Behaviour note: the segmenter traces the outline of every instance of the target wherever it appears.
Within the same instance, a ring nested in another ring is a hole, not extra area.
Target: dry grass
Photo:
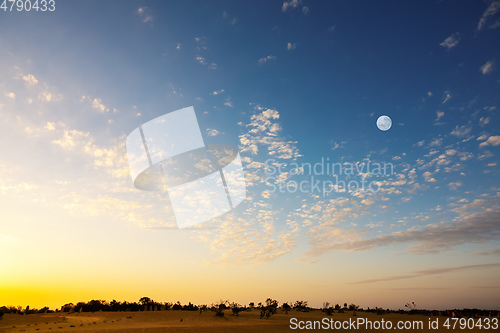
[[[0,323],[0,332],[155,332],[211,332],[215,333],[236,332],[284,332],[299,331],[290,329],[290,318],[294,317],[301,321],[314,320],[318,321],[328,317],[337,320],[345,320],[361,318],[366,318],[372,321],[384,319],[393,322],[411,320],[422,320],[426,326],[423,330],[394,330],[390,331],[378,330],[358,330],[362,332],[417,332],[421,333],[456,332],[497,332],[497,330],[457,330],[447,330],[442,328],[438,330],[428,330],[427,325],[429,316],[399,314],[377,315],[373,313],[358,312],[355,318],[351,310],[341,314],[336,313],[331,316],[317,310],[305,313],[306,312],[291,311],[287,314],[280,311],[268,319],[259,319],[260,311],[254,308],[254,310],[241,312],[239,316],[231,316],[229,310],[225,310],[226,318],[217,318],[212,311],[200,313],[196,311],[127,312],[72,313],[33,314],[29,315],[5,314]],[[439,317],[441,324],[447,318]],[[431,317],[432,321],[438,317]]]

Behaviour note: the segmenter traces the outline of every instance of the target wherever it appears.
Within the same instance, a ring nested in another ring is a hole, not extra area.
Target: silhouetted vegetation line
[[[26,315],[27,314],[44,313],[65,312],[69,313],[80,312],[96,312],[100,311],[117,312],[162,311],[199,311],[201,316],[202,312],[212,311],[216,317],[225,318],[225,310],[230,310],[232,316],[238,316],[241,312],[246,311],[259,310],[261,319],[267,319],[278,312],[281,308],[281,312],[287,314],[291,311],[307,312],[319,310],[332,317],[335,313],[344,313],[347,311],[352,311],[352,315],[356,317],[356,312],[370,312],[382,315],[392,313],[411,314],[409,315],[417,314],[429,316],[462,317],[476,317],[481,316],[500,317],[500,310],[494,310],[468,309],[436,310],[422,310],[417,308],[414,302],[405,304],[406,310],[401,309],[397,310],[384,309],[377,307],[364,309],[353,303],[350,304],[344,303],[343,307],[337,303],[334,307],[328,302],[324,302],[320,309],[315,309],[308,306],[308,302],[303,300],[298,300],[293,303],[283,303],[280,309],[278,300],[267,298],[265,302],[259,302],[256,307],[253,301],[248,306],[243,306],[235,302],[230,302],[227,300],[222,300],[209,306],[205,304],[201,305],[195,305],[190,302],[183,305],[179,300],[175,303],[167,302],[157,302],[148,297],[141,297],[138,302],[129,302],[125,301],[121,302],[114,300],[110,302],[103,300],[93,300],[86,302],[70,303],[63,305],[60,309],[50,310],[47,306],[40,309],[35,309],[28,306],[24,309],[20,306],[0,306],[0,320],[5,313]]]

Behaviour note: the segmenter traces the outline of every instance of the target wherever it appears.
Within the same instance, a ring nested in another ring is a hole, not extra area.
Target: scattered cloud
[[[416,278],[434,275],[438,275],[456,272],[466,270],[476,270],[485,269],[496,268],[500,267],[500,263],[493,263],[489,264],[468,265],[451,267],[439,268],[435,268],[426,270],[416,271],[412,273],[404,275],[394,276],[390,276],[381,278],[364,280],[356,282],[350,284],[367,284],[371,283],[391,281]]]
[[[288,51],[292,50],[296,48],[296,43],[292,43],[288,42],[287,45],[287,49]]]
[[[489,74],[490,73],[494,70],[495,64],[494,65],[494,60],[488,60],[485,64],[481,66],[479,70],[480,70],[483,75]]]
[[[472,128],[469,126],[464,125],[459,127],[458,124],[452,131],[450,134],[455,135],[453,136],[461,137],[465,136],[470,133]]]
[[[500,235],[500,208],[497,201],[482,199],[476,199],[473,203],[464,205],[456,209],[461,215],[452,222],[434,224],[428,225],[421,228],[412,228],[405,231],[399,231],[391,234],[362,239],[358,235],[358,239],[348,240],[338,237],[330,243],[325,243],[320,247],[315,247],[305,255],[309,257],[314,257],[328,251],[342,250],[347,251],[367,251],[375,248],[398,244],[406,244],[411,243],[415,244],[408,250],[412,253],[420,254],[425,253],[435,253],[440,251],[444,251],[456,246],[468,243],[483,243],[488,241],[497,240]],[[467,208],[473,211],[466,211]]]
[[[457,32],[455,32],[444,40],[440,45],[441,46],[447,48],[447,50],[449,50],[454,47],[457,46],[461,38],[460,34]]]
[[[223,11],[222,17],[229,22],[230,25],[235,25],[238,21],[238,19],[234,17],[231,17],[227,11]]]
[[[485,141],[483,142],[478,146],[482,147],[490,145],[492,146],[496,146],[500,145],[500,135],[496,135],[498,136],[491,136]]]
[[[15,93],[13,92],[7,92],[9,93],[5,93],[5,96],[9,98],[14,100],[16,97]]]
[[[81,101],[86,101],[90,103],[91,107],[95,109],[101,113],[106,113],[110,111],[110,109],[103,104],[101,99],[96,98],[92,99],[91,97],[83,95],[81,99]]]
[[[226,99],[224,103],[224,105],[229,107],[233,107],[233,105],[230,97],[226,98]]]
[[[288,8],[293,9],[297,8],[298,7],[302,4],[302,0],[290,0],[288,1],[284,1],[282,7],[282,11],[285,12]]]
[[[62,100],[62,95],[60,94],[52,93],[48,91],[43,91],[38,95],[38,99],[43,102],[57,102]]]
[[[37,84],[38,82],[38,80],[34,75],[30,74],[25,75],[21,74],[19,74],[14,78],[21,79],[25,82],[27,86],[33,86]]]
[[[484,126],[485,125],[489,123],[490,122],[490,118],[488,117],[481,117],[480,120],[480,125]]]
[[[198,56],[197,55],[196,60],[197,60],[199,64],[203,65],[207,65],[207,63],[204,57]]]
[[[442,104],[444,104],[452,98],[450,97],[452,97],[450,92],[449,91],[445,91],[444,94],[444,98]]]
[[[264,64],[268,62],[269,61],[273,61],[277,59],[277,57],[272,55],[267,55],[269,56],[261,58],[258,60],[259,64]]]
[[[481,252],[475,254],[477,255],[500,255],[500,249],[494,249],[492,250],[485,251]]]
[[[487,8],[478,22],[477,31],[481,31],[484,27],[486,23],[489,19],[500,11],[500,1],[492,1]],[[497,26],[496,27],[497,22],[496,22],[489,28],[496,28]]]
[[[441,125],[445,123],[441,122],[440,123],[440,119],[445,115],[445,112],[443,111],[438,111],[440,110],[436,111],[436,118],[434,122],[434,125]]]
[[[223,93],[226,91],[223,89],[219,89],[221,90],[212,91],[214,92],[210,93],[210,95],[215,95],[213,96],[218,95]]]
[[[459,181],[455,181],[457,182],[452,182],[448,184],[448,187],[452,190],[457,190],[458,188],[459,187],[463,185],[463,183]]]
[[[145,6],[143,7],[139,7],[137,10],[138,15],[143,19],[141,20],[145,23],[154,21],[153,20],[153,17],[149,8]]]
[[[211,129],[207,128],[207,132],[208,136],[212,136],[213,137],[218,135],[219,134],[221,133],[219,131],[215,129]]]

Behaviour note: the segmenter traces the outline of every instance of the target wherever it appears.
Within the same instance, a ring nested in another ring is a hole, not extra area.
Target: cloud
[[[297,246],[300,233],[300,224],[292,219],[282,219],[278,216],[283,213],[283,209],[273,207],[281,204],[275,202],[270,192],[262,190],[267,178],[264,171],[265,165],[261,160],[267,156],[273,157],[276,161],[292,159],[300,156],[294,142],[287,141],[281,135],[281,127],[279,123],[280,114],[277,110],[255,106],[256,113],[252,115],[247,123],[240,123],[244,131],[240,136],[240,152],[245,171],[245,178],[247,186],[247,198],[237,209],[244,209],[241,214],[231,212],[210,222],[220,226],[212,231],[204,231],[199,234],[200,239],[206,242],[212,251],[219,255],[215,262],[235,264],[250,262],[266,262],[275,259],[288,253]]]
[[[440,45],[441,46],[446,48],[449,50],[454,47],[457,46],[461,38],[460,34],[457,32],[455,32],[444,40]]]
[[[102,105],[101,99],[94,99],[91,104],[93,108],[97,109],[100,112],[108,112],[109,110],[103,103]]]
[[[27,86],[33,86],[37,84],[38,83],[38,79],[33,75],[32,74],[24,75],[21,74],[17,76],[14,78],[21,79],[25,82]]]
[[[200,56],[197,56],[196,59],[197,60],[199,64],[203,65],[207,65],[207,63],[204,57]]]
[[[494,69],[494,60],[490,60],[485,63],[485,64],[481,66],[479,70],[480,70],[483,75],[485,75],[491,73]]]
[[[438,275],[451,273],[459,271],[468,270],[475,270],[496,268],[500,267],[500,263],[489,263],[491,264],[486,264],[468,265],[451,267],[439,268],[435,268],[426,270],[416,271],[412,273],[404,275],[394,276],[390,276],[381,278],[364,280],[350,283],[351,284],[365,284],[381,282],[408,279],[416,278],[434,275]]]
[[[476,201],[472,204],[466,204],[456,210],[462,214],[452,222],[430,225],[420,228],[414,228],[389,234],[371,238],[348,240],[337,237],[337,239],[332,239],[330,243],[325,243],[320,247],[316,247],[309,251],[305,256],[314,257],[328,251],[335,251],[342,250],[350,252],[353,251],[367,251],[375,248],[388,246],[398,244],[415,244],[408,249],[412,253],[420,254],[427,253],[434,253],[450,249],[455,246],[470,243],[482,243],[497,240],[500,235],[500,208],[497,202],[485,200],[481,201]],[[474,212],[464,211],[468,208]]]
[[[259,64],[264,64],[268,62],[269,61],[278,59],[276,58],[278,57],[271,55],[267,55],[269,56],[261,58],[258,60]]]
[[[444,99],[442,103],[443,104],[444,104],[449,100],[450,100],[452,96],[451,95],[449,91],[445,91],[444,94]]]
[[[141,20],[145,23],[154,21],[153,20],[153,17],[149,8],[145,6],[143,7],[139,7],[137,10],[138,15],[143,19]]]
[[[43,91],[38,95],[38,99],[43,102],[56,102],[61,101],[63,97],[62,96],[61,94],[58,94],[47,91]]]
[[[223,93],[226,91],[223,89],[219,89],[221,90],[212,91],[214,92],[210,93],[210,95],[215,95],[213,96],[218,95]]]
[[[439,119],[443,117],[445,113],[441,111],[438,111],[436,112],[437,116],[436,121],[437,121],[441,120]]]
[[[432,173],[428,171],[426,171],[423,175],[424,178],[426,182],[436,182],[436,179],[432,177]]]
[[[288,51],[292,50],[296,48],[296,43],[292,43],[288,42],[287,45],[287,49]]]
[[[490,145],[492,146],[496,146],[500,145],[500,135],[498,136],[490,136],[487,141],[482,142],[479,146],[482,147]]]
[[[489,117],[481,117],[480,120],[480,125],[483,126],[489,123],[490,119]]]
[[[476,253],[476,255],[481,255],[479,256],[486,255],[500,255],[500,249],[493,249],[495,250],[490,250]]]
[[[470,133],[472,128],[469,126],[464,125],[459,127],[458,124],[450,134],[455,135],[453,136],[461,137],[465,136]]]
[[[110,109],[103,104],[101,99],[97,98],[92,99],[90,96],[87,96],[83,95],[81,99],[81,101],[86,101],[90,103],[91,107],[95,109],[99,112],[102,113],[106,113],[110,111]]]
[[[225,100],[224,105],[229,107],[233,107],[233,105],[230,97],[229,97]]]
[[[486,23],[489,19],[490,17],[495,15],[496,13],[500,11],[500,1],[494,1],[490,3],[488,7],[483,14],[478,23],[477,29],[475,30],[479,31],[483,29]],[[492,26],[496,28],[496,23]]]
[[[284,1],[282,7],[282,11],[284,12],[289,8],[294,9],[298,7],[302,4],[302,0],[291,0],[287,1]]]
[[[211,129],[207,128],[207,130],[208,136],[212,136],[213,137],[218,135],[219,134],[221,133],[219,131],[215,129]]]
[[[298,150],[295,146],[295,142],[286,141],[278,135],[281,130],[281,127],[277,121],[280,116],[278,111],[273,109],[267,109],[259,113],[252,115],[250,123],[246,125],[250,130],[246,133],[240,136],[241,152],[249,152],[255,156],[262,147],[267,148],[268,154],[274,157],[282,159],[295,159],[300,156]]]
[[[13,92],[7,92],[9,93],[5,93],[5,96],[9,98],[14,100],[16,97],[15,93]]]
[[[238,19],[233,17],[232,19],[229,14],[227,13],[229,12],[223,11],[222,17],[228,21],[230,25],[235,25],[238,21]]]
[[[452,182],[448,184],[448,187],[453,190],[457,190],[458,188],[459,187],[463,185],[462,182],[458,181],[454,182]]]
[[[443,111],[438,111],[440,110],[436,111],[436,118],[434,122],[434,125],[442,125],[445,123],[441,122],[440,123],[440,119],[445,115],[445,112]]]

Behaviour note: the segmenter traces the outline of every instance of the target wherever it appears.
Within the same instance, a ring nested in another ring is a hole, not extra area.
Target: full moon
[[[376,123],[378,128],[382,131],[386,131],[390,129],[392,125],[392,121],[391,118],[385,115],[383,115],[378,118]]]

